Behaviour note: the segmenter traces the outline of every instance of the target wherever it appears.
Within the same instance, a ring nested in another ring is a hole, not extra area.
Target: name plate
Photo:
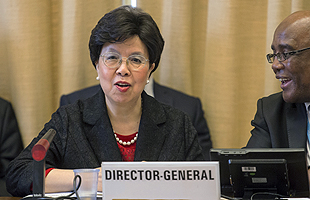
[[[216,161],[210,161],[206,162],[102,162],[102,193],[104,200],[121,199],[192,199],[196,200],[215,199],[213,200],[220,199],[220,186],[219,163]]]

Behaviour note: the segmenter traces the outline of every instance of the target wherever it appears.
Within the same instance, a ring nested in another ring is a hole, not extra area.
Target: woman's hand
[[[101,167],[96,168],[100,170],[98,174],[98,185],[97,190],[100,192],[102,192],[102,174]]]
[[[46,193],[63,192],[68,192],[73,190],[73,184],[74,174],[73,170],[57,169],[52,169],[48,174],[46,177],[45,182],[45,191]]]
[[[73,184],[74,174],[73,170],[57,169],[52,169],[46,177],[45,184],[45,191],[46,193],[65,192],[73,191]],[[102,178],[101,167],[96,168],[100,170],[98,174],[98,185],[97,189],[100,193],[102,190]]]

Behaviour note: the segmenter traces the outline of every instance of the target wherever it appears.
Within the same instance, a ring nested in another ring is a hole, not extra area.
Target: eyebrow
[[[108,48],[107,52],[113,52],[117,53],[121,55],[121,53],[115,49],[113,48]],[[136,51],[137,52],[133,52],[129,55],[138,55],[145,56],[142,52]]]
[[[106,52],[113,52],[121,54],[118,52],[118,51],[113,48],[108,48]]]
[[[145,56],[142,52],[133,52],[129,55],[138,55]]]
[[[278,48],[283,49],[294,50],[294,49],[291,45],[287,44],[280,44],[279,43]],[[275,49],[274,45],[271,45],[271,49],[274,50],[275,50]]]

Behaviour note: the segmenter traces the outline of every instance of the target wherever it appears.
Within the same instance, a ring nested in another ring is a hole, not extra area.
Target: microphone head
[[[33,159],[37,161],[40,161],[44,159],[46,155],[46,153],[50,145],[48,141],[49,140],[44,139],[40,139],[32,149],[31,151]]]
[[[46,153],[50,146],[50,144],[52,141],[56,133],[57,132],[53,129],[49,129],[45,134],[33,147],[31,151],[33,159],[37,161],[40,161],[44,159],[46,155]]]

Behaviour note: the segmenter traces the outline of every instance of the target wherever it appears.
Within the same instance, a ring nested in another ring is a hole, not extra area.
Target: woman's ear
[[[149,70],[149,74],[148,77],[150,77],[151,73],[155,67],[155,63],[154,63],[150,66]]]
[[[96,64],[96,68],[97,74],[96,80],[99,80],[99,69],[98,64]]]

